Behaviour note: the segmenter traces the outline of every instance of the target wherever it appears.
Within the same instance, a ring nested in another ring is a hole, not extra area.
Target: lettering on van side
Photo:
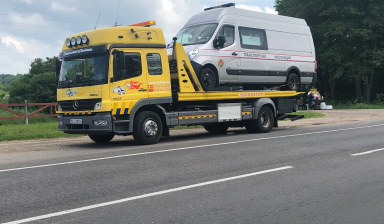
[[[275,59],[282,60],[291,60],[291,56],[284,56],[286,55],[283,56],[279,55],[275,55]]]
[[[268,56],[265,54],[259,54],[247,53],[243,53],[245,57],[260,58],[265,58]]]

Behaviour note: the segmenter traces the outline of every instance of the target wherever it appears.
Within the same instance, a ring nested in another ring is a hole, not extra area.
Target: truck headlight
[[[57,104],[57,109],[58,111],[62,111],[62,108],[60,104]]]
[[[59,125],[58,123],[59,126],[63,125],[63,121],[59,121]]]
[[[106,126],[108,124],[107,120],[94,120],[93,123],[93,125],[98,126]]]
[[[197,49],[195,49],[187,53],[187,55],[190,61],[192,61],[194,58],[199,52],[199,50]]]
[[[99,110],[101,107],[101,102],[99,102],[95,104],[94,109],[95,110]]]

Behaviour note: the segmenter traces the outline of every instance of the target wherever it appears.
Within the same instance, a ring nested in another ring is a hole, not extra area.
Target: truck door
[[[141,99],[148,98],[148,86],[147,81],[146,70],[143,65],[146,59],[142,50],[122,49],[118,49],[124,51],[125,61],[125,65],[126,75],[117,80],[110,85],[112,108],[112,114],[122,115],[123,114],[127,114],[133,108],[131,108],[135,103]],[[115,66],[114,67],[113,72],[117,72]]]
[[[165,49],[148,49],[144,50],[145,56],[147,74],[148,88],[148,94],[149,98],[156,98],[171,97],[172,95],[170,79],[170,74],[168,61],[168,57]]]
[[[224,24],[220,29],[216,36],[216,37],[221,36],[225,36],[225,43],[224,47],[219,49],[215,51],[215,57],[217,61],[217,65],[216,65],[218,72],[220,82],[221,81],[232,81],[236,82],[238,78],[238,68],[240,64],[239,57],[239,48],[238,43],[235,39],[235,26],[228,24]]]

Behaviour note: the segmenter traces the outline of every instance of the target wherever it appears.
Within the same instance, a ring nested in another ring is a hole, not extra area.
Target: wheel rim
[[[156,122],[155,121],[151,119],[147,119],[144,123],[144,133],[149,137],[153,137],[157,134],[158,130],[158,126]]]
[[[204,85],[208,87],[213,87],[214,85],[215,79],[214,74],[208,73],[207,72],[204,76]]]
[[[296,84],[297,86],[297,84],[294,78],[291,78],[290,81],[290,89],[293,90],[297,88]]]
[[[268,128],[270,125],[270,114],[266,111],[264,111],[261,115],[261,123],[264,128]]]

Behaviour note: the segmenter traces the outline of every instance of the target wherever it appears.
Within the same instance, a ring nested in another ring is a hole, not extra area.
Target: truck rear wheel
[[[203,68],[200,73],[199,76],[199,80],[203,90],[208,91],[213,91],[216,86],[217,86],[218,80],[218,79],[214,71],[209,68]]]
[[[228,129],[229,128],[228,124],[224,123],[215,123],[211,124],[207,124],[203,126],[206,131],[214,133],[225,133]]]
[[[140,144],[147,145],[152,144],[156,144],[160,139],[161,138],[163,129],[163,125],[161,120],[158,114],[155,113],[150,111],[144,111],[136,115],[134,119],[133,136],[136,141]]]
[[[107,143],[109,142],[114,138],[115,134],[110,134],[100,135],[96,135],[88,134],[89,138],[95,142],[98,143]]]
[[[258,116],[259,117],[255,120],[246,121],[245,127],[248,132],[253,133],[266,133],[270,132],[274,124],[274,115],[272,111],[269,107],[265,106],[263,106],[259,111]]]

